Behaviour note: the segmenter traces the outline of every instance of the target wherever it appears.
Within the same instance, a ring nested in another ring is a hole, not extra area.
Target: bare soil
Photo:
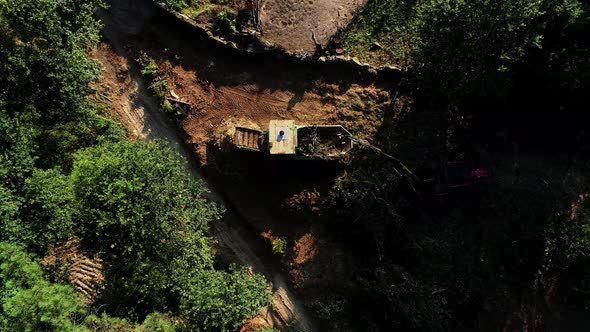
[[[312,32],[321,45],[326,45],[331,37],[349,24],[357,10],[365,4],[367,0],[263,0],[260,16],[264,39],[281,46],[291,52],[307,52],[314,53],[315,45],[312,39]]]
[[[180,121],[182,128],[193,146],[202,164],[208,164],[207,146],[217,139],[216,134],[220,129],[237,122],[249,122],[262,129],[268,128],[269,121],[276,119],[293,119],[299,124],[322,124],[341,123],[362,136],[371,135],[383,114],[384,109],[388,107],[389,93],[387,89],[371,81],[354,83],[354,78],[336,77],[331,78],[323,73],[314,73],[308,69],[292,68],[282,64],[262,62],[256,60],[246,61],[225,56],[220,57],[212,53],[207,61],[203,63],[205,54],[191,50],[183,40],[173,40],[171,33],[163,37],[164,27],[144,31],[146,42],[141,41],[137,47],[159,61],[161,78],[167,81],[169,88],[184,101],[192,104],[191,111]],[[376,112],[367,111],[363,106],[364,101],[373,100],[373,105],[381,109]],[[150,40],[167,40],[164,45],[155,44]]]

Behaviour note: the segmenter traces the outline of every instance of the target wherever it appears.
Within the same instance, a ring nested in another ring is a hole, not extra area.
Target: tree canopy
[[[208,234],[209,223],[221,217],[222,209],[204,198],[205,184],[192,178],[179,154],[162,142],[127,142],[120,126],[100,113],[97,107],[89,102],[90,84],[99,77],[100,71],[95,61],[88,58],[88,51],[98,43],[100,24],[93,16],[99,0],[34,1],[0,0],[0,242],[0,329],[19,331],[89,331],[118,329],[122,331],[174,331],[180,321],[188,328],[199,329],[214,326],[235,327],[270,301],[264,278],[239,271],[219,271],[214,268],[214,254]],[[95,303],[85,304],[59,271],[46,274],[38,263],[39,258],[73,238],[79,239],[84,250],[104,260],[105,289]],[[223,287],[212,294],[202,287]]]
[[[579,18],[582,12],[580,3],[576,0],[512,0],[499,2],[490,0],[473,1],[455,0],[432,0],[424,3],[417,9],[419,42],[416,47],[416,55],[415,64],[422,80],[430,84],[436,85],[436,89],[452,98],[464,97],[468,95],[490,95],[505,94],[510,85],[510,80],[517,66],[523,63],[532,49],[543,49],[546,45],[545,38],[556,30],[562,31]]]
[[[49,329],[59,331],[79,331],[74,321],[76,315],[80,315],[84,313],[82,302],[71,286],[60,284],[53,284],[46,280],[39,264],[35,263],[31,256],[15,245],[4,242],[0,242],[0,287],[0,329],[8,331],[36,331]]]

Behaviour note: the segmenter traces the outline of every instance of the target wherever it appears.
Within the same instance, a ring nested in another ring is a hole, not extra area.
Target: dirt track
[[[144,23],[148,22],[153,13],[148,2],[139,0],[110,0],[110,10],[99,12],[99,16],[105,25],[103,33],[111,46],[102,44],[93,54],[105,67],[104,77],[101,83],[105,89],[106,100],[109,100],[114,112],[128,128],[132,135],[139,139],[163,139],[176,149],[190,161],[188,167],[196,178],[203,178],[190,152],[185,148],[174,124],[166,118],[150,95],[136,71],[130,69],[133,62],[128,58],[126,50],[126,38],[137,35],[142,32]],[[220,194],[213,191],[208,194],[210,199],[226,206],[228,210],[222,220],[213,225],[213,234],[223,245],[230,249],[241,264],[252,267],[255,272],[265,275],[272,284],[274,310],[261,318],[283,329],[288,321],[297,320],[306,331],[315,331],[315,325],[308,316],[304,308],[292,294],[282,274],[276,267],[273,261],[265,255],[259,239],[251,233],[239,215],[229,208]]]

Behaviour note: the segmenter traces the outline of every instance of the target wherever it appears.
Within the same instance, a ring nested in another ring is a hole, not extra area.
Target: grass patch
[[[212,24],[215,32],[221,35],[232,35],[238,33],[236,24],[237,12],[243,5],[243,1],[217,0],[202,0],[196,1],[176,0],[159,0],[172,9],[177,11],[198,21],[204,21]]]
[[[353,21],[342,32],[344,47],[348,54],[358,58],[362,61],[378,65],[392,64],[404,67],[409,64],[412,51],[417,40],[417,0],[369,0],[366,6],[361,9]]]

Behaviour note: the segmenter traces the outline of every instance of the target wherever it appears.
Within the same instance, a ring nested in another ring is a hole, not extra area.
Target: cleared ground
[[[318,42],[323,45],[327,43],[330,37],[350,23],[355,13],[368,0],[263,0],[260,16],[263,32],[263,36],[266,40],[279,45],[290,51],[297,51],[314,52],[315,48],[312,38],[314,32]]]

